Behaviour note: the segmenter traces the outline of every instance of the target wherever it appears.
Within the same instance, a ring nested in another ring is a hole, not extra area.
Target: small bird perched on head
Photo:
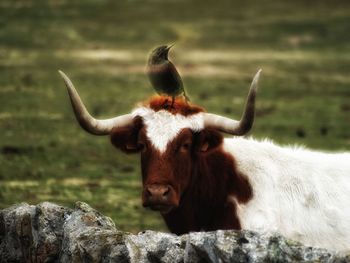
[[[168,55],[170,48],[174,45],[167,46],[163,45],[154,49],[151,53],[148,60],[147,67],[147,73],[149,77],[151,83],[154,88],[158,94],[164,94],[172,97],[172,102],[171,107],[172,107],[176,96],[183,95],[188,102],[189,100],[185,92],[182,80],[180,76],[173,63],[168,60]]]

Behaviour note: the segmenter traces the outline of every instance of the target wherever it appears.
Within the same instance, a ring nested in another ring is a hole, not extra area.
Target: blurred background
[[[177,65],[192,101],[205,107],[208,111],[236,118],[240,116],[251,79],[259,68],[263,69],[257,103],[257,118],[251,135],[257,138],[269,138],[280,144],[297,144],[316,149],[344,151],[350,149],[350,4],[348,0],[317,1],[284,1],[262,0],[258,1],[152,0],[108,1],[104,0],[71,1],[65,0],[0,0],[0,209],[19,202],[37,203],[49,201],[72,207],[77,200],[86,202],[114,220],[120,229],[135,232],[145,229],[166,230],[159,215],[142,208],[139,155],[124,155],[112,147],[108,137],[95,137],[84,132],[75,121],[63,82],[56,71],[60,69],[67,73],[73,81],[90,112],[97,117],[105,118],[129,112],[137,102],[147,99],[153,92],[144,71],[147,57],[151,49],[161,44],[177,43],[170,53],[170,59]]]

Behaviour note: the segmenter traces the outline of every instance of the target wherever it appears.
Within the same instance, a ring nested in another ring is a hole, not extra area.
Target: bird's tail
[[[186,102],[189,102],[190,100],[190,99],[187,95],[184,89],[183,95],[185,98]]]

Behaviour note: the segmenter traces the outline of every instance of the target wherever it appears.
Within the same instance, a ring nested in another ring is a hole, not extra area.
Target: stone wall
[[[74,209],[64,207],[51,203],[45,202],[34,206],[23,203],[0,211],[0,262],[302,262],[350,262],[350,255],[340,255],[321,249],[306,247],[296,242],[288,240],[276,234],[260,234],[249,231],[221,231],[192,233],[180,236],[159,232],[145,231],[135,235],[117,230],[112,220],[93,209],[85,203],[77,202]]]

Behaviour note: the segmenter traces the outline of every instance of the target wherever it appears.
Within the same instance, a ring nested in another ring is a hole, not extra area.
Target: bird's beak
[[[167,47],[167,51],[168,51],[176,44],[174,43],[168,46]]]

